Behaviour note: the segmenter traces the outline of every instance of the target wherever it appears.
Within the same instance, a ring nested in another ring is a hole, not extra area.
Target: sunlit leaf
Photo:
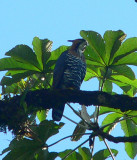
[[[16,60],[23,63],[30,64],[31,64],[36,67],[39,68],[39,64],[36,57],[35,53],[33,51],[29,46],[25,45],[18,45],[16,46],[5,54],[5,55],[10,56],[15,60]]]
[[[30,64],[26,64],[19,62],[12,58],[4,58],[0,59],[0,71],[11,70],[27,70],[36,71],[40,71],[38,68],[33,65],[29,63]]]
[[[118,66],[111,66],[111,69],[120,75],[122,75],[132,80],[136,79],[135,78],[135,75],[131,68],[125,65],[120,65]]]
[[[112,112],[121,113],[120,109],[116,109],[107,107],[100,107],[99,115],[100,115]]]
[[[88,41],[89,45],[88,47],[87,45],[87,48],[85,52],[85,55],[89,56],[89,57],[95,61],[100,63],[104,65],[106,63],[105,60],[105,46],[104,41],[100,34],[96,32],[92,31],[86,31],[82,30],[80,33],[80,34],[84,39]]]
[[[67,160],[83,160],[82,157],[78,152],[75,151],[66,158],[64,159]],[[66,150],[62,152],[60,152],[58,156],[62,159],[73,150]]]
[[[83,135],[82,134],[84,134],[86,132],[86,128],[84,128],[85,124],[84,124],[84,121],[81,120],[75,128],[73,132],[71,139],[72,141],[78,141]],[[82,126],[79,125],[82,125]],[[82,127],[83,126],[83,127]]]
[[[124,57],[120,59],[116,62],[115,61],[114,65],[124,65],[122,64],[131,65],[135,65],[136,67],[137,63],[137,52],[133,52],[131,53],[128,55],[127,55]]]
[[[135,135],[137,135],[137,129],[136,125],[131,121],[133,120],[128,119],[120,122],[121,123],[121,127],[124,132],[125,136],[129,137]],[[137,143],[132,143],[126,142],[125,145],[125,149],[127,153],[130,158],[134,159],[134,158],[137,154]]]
[[[123,82],[123,87],[124,86],[126,86],[130,85],[136,88],[137,88],[137,80],[131,80],[128,78],[124,76],[120,75],[113,75],[108,79],[114,83],[119,84],[121,84],[121,86]]]
[[[124,32],[120,30],[116,31],[113,31],[109,30],[104,33],[104,38],[103,36],[105,43],[106,57],[105,56],[106,60],[106,63],[109,64],[110,64],[111,60],[115,53],[119,48],[121,44],[121,43],[126,36]]]
[[[105,149],[101,150],[95,153],[93,157],[93,160],[104,160],[108,158],[109,156],[110,158],[110,151],[109,153],[108,149]],[[111,150],[115,157],[118,153],[118,151],[114,149],[111,149]]]
[[[19,141],[15,139],[12,141],[11,142],[8,148],[7,147],[7,151],[11,151],[2,159],[5,160],[9,160],[13,159],[15,160],[19,159],[17,160],[30,159],[36,159],[34,158],[37,153],[37,155],[39,160],[47,159],[54,160],[57,156],[57,154],[58,153],[54,152],[49,153],[48,150],[42,150],[42,146],[43,148],[44,144],[42,144],[37,141],[27,139],[23,138],[25,139],[19,140]]]
[[[37,116],[40,122],[44,121],[46,119],[48,110],[46,111],[47,110],[42,110],[37,112]]]
[[[106,92],[110,92],[111,94],[112,90],[112,82],[107,80],[105,80],[103,87],[103,91]]]
[[[82,156],[82,160],[91,160],[91,154],[89,149],[85,147],[81,148],[82,147],[78,148],[78,150],[81,156]]]
[[[115,124],[112,124],[104,128],[104,132],[110,133],[115,127],[117,123],[114,123],[115,122],[119,120],[120,120],[120,119],[122,116],[122,114],[114,113],[110,113],[112,114],[108,114],[104,119],[101,126],[103,126],[107,125],[111,123],[113,123]]]
[[[137,37],[133,37],[135,38],[130,38],[128,39],[124,42],[122,44],[115,54],[114,57],[113,63],[115,63],[122,58],[130,54],[135,51],[137,51]]]

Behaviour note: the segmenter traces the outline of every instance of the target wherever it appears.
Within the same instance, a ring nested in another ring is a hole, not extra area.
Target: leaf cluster
[[[137,37],[130,38],[125,40],[126,35],[122,30],[114,31],[106,31],[102,37],[99,33],[92,31],[86,31],[82,30],[80,33],[81,37],[88,41],[88,45],[84,53],[85,55],[87,66],[87,72],[84,80],[88,81],[93,78],[97,78],[99,82],[99,91],[103,91],[109,93],[114,94],[113,89],[114,84],[121,88],[124,94],[134,98],[137,90],[137,80],[134,72],[131,67],[132,65],[137,66]],[[2,91],[2,99],[7,102],[13,97],[17,95],[23,95],[20,100],[21,112],[25,112],[28,113],[29,106],[25,103],[25,98],[28,92],[31,91],[51,88],[53,71],[55,66],[56,61],[62,52],[68,49],[68,46],[62,46],[53,51],[51,49],[52,45],[52,41],[45,39],[42,40],[35,36],[32,43],[33,49],[26,45],[18,45],[6,53],[7,57],[0,59],[0,71],[7,71],[1,81]],[[21,130],[22,139],[18,141],[16,137],[11,143],[8,148],[3,151],[3,153],[10,151],[4,159],[7,160],[12,158],[17,159],[20,155],[20,159],[24,159],[29,157],[29,159],[54,159],[58,156],[62,158],[66,157],[66,159],[92,159],[90,158],[101,160],[108,158],[112,154],[107,150],[101,150],[93,155],[88,148],[82,148],[79,146],[78,152],[71,150],[67,150],[58,154],[57,152],[51,153],[48,150],[48,146],[46,143],[47,139],[57,133],[63,124],[58,125],[54,122],[45,120],[48,110],[41,110],[38,112],[34,112],[24,119],[25,122],[30,121],[23,124],[23,133]],[[132,110],[123,112],[120,110],[102,106],[98,106],[98,108],[93,115],[89,115],[91,119],[98,119],[101,115],[105,115],[101,125],[99,123],[98,125],[104,133],[110,134],[117,124],[120,122],[121,128],[124,132],[124,136],[128,137],[137,135],[137,111],[132,111]],[[87,124],[87,122],[82,119],[77,125],[72,136],[72,140],[78,141],[85,133],[90,128],[88,127],[95,124],[91,121],[91,124]],[[136,147],[137,143],[129,143],[125,143],[125,149],[130,158],[134,158],[137,153]],[[1,122],[1,131],[5,130],[4,122]],[[21,113],[16,113],[16,119],[20,119]],[[38,125],[35,120],[36,115],[41,124]],[[118,151],[111,149],[113,154],[117,155]],[[103,140],[102,136],[99,140]],[[68,154],[73,151],[71,155]]]

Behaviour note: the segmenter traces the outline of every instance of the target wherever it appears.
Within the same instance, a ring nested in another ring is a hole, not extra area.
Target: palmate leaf
[[[11,57],[15,60],[26,64],[31,64],[37,68],[40,69],[40,66],[37,60],[37,59],[36,55],[30,47],[26,45],[18,45],[16,46],[5,54],[6,55]]]
[[[56,61],[62,53],[68,49],[70,47],[66,46],[60,46],[60,47],[51,52],[51,56],[50,56],[49,60],[55,60]]]
[[[55,65],[55,61],[51,60],[49,62],[49,59],[51,55],[50,50],[51,50],[52,42],[47,39],[40,40],[37,36],[33,40],[32,45],[33,43],[33,48],[35,52],[29,47],[26,45],[18,45],[6,53],[6,55],[10,56],[10,58],[6,58],[0,59],[0,70],[8,70],[8,72],[6,74],[7,77],[4,77],[1,83],[3,85],[10,85],[14,83],[18,82],[23,78],[25,78],[34,74],[40,74],[42,75],[47,73],[51,73],[53,72],[53,68],[50,68]],[[48,75],[46,78],[48,79]]]
[[[47,116],[49,110],[42,110],[37,112],[37,117],[39,120],[41,122],[45,120]]]
[[[119,48],[121,44],[121,43],[126,36],[124,32],[120,30],[116,31],[114,31],[108,30],[110,31],[106,31],[103,37],[105,42],[105,47],[106,53],[105,57],[106,61],[106,64],[109,65],[111,60],[113,57],[115,53]]]
[[[82,160],[91,160],[91,154],[89,149],[85,147],[81,148],[82,147],[78,148],[78,150],[81,156],[82,156]]]
[[[42,71],[44,71],[48,70],[47,62],[49,59],[51,55],[51,53],[52,41],[48,40],[49,39],[44,39],[42,40],[37,37],[34,37],[32,44],[33,44],[33,48],[37,57],[37,59],[40,65]]]
[[[45,142],[50,137],[58,133],[60,128],[63,126],[63,123],[57,124],[52,121],[45,121],[47,120],[43,121],[36,127],[37,126],[32,126],[31,128],[34,134],[31,135],[31,139],[28,139],[24,138],[20,140],[14,139],[10,144],[8,148],[1,153],[3,154],[7,152],[7,151],[11,151],[5,156],[4,160],[8,160],[12,159],[19,160],[29,159],[31,160],[35,159],[35,156],[39,158],[38,159],[42,160],[45,159],[49,159],[54,160],[56,156],[57,158],[57,154],[58,153],[54,152],[49,153],[48,149],[43,149],[45,146],[46,145]],[[29,133],[31,134],[31,132]]]
[[[106,80],[103,85],[103,91],[106,92],[112,93],[112,87],[113,89],[112,82],[108,80]]]
[[[11,70],[19,70],[17,71],[23,70],[38,71],[40,71],[38,68],[33,65],[29,63],[26,64],[15,60],[14,58],[3,58],[1,59],[0,60],[0,71]]]
[[[66,158],[64,159],[67,160],[83,160],[82,157],[78,152],[74,151],[73,153]],[[58,156],[62,159],[73,150],[68,149],[70,150],[66,150],[62,152],[60,152]]]
[[[100,107],[99,115],[101,115],[112,112],[119,113],[120,114],[121,113],[120,109],[116,109],[107,107]]]
[[[43,64],[45,64],[44,69],[45,72],[49,73],[53,72],[56,62],[56,61],[63,52],[65,51],[70,47],[66,46],[62,46],[56,49],[57,50],[52,51],[50,56],[46,63]]]
[[[114,64],[122,58],[130,54],[135,51],[137,51],[137,37],[133,37],[135,38],[130,38],[128,39],[124,42],[122,44],[115,54],[113,60],[112,64],[113,63]]]
[[[82,119],[75,128],[74,130],[71,138],[71,141],[78,141],[83,135],[81,135],[84,134],[86,132],[86,128],[83,127],[81,126],[80,125],[82,125],[85,126],[85,122]],[[79,124],[80,124],[80,125]]]
[[[48,159],[54,160],[57,156],[57,153],[55,152],[48,152],[48,150],[42,150],[43,144],[42,144],[37,141],[27,139],[23,138],[25,139],[19,140],[19,141],[15,139],[12,141],[11,142],[9,146],[6,150],[3,151],[3,155],[6,151],[11,151],[2,159],[5,160],[12,160],[10,159],[18,160],[22,160],[26,159],[33,160],[35,159],[35,156],[37,156],[39,160]]]
[[[87,48],[84,54],[87,56],[86,58],[87,60],[89,56],[89,60],[90,58],[91,60],[99,63],[100,64],[105,65],[105,46],[104,41],[100,34],[96,32],[92,31],[84,31],[84,30],[80,32],[80,34],[84,39],[88,41],[89,45],[88,47],[87,45]]]
[[[101,150],[94,154],[93,159],[94,160],[104,160],[108,158],[109,156],[110,158],[110,152],[106,149],[102,149],[104,150]],[[111,149],[111,150],[115,157],[118,153],[118,151],[114,149]]]
[[[103,84],[107,79],[111,84],[111,89],[114,82],[115,83],[125,91],[128,89],[130,90],[131,89],[127,87],[137,87],[135,77],[135,75],[131,68],[126,65],[130,64],[135,65],[137,64],[137,52],[133,52],[137,50],[137,38],[131,38],[122,43],[126,36],[124,32],[120,30],[116,31],[106,31],[102,39],[101,35],[96,32],[92,31],[82,31],[80,32],[81,36],[89,42],[89,46],[86,49],[84,53],[85,55],[87,66],[87,72],[85,78],[86,81],[92,78],[97,77],[101,83],[102,80]],[[105,89],[109,89],[109,93],[112,90],[106,85]],[[133,59],[132,57],[133,54]]]
[[[109,79],[109,80],[118,85],[121,86],[121,85],[126,86],[132,86],[136,88],[137,88],[137,80],[135,79],[136,80],[131,80],[128,78],[122,75],[112,75]]]
[[[37,73],[34,71],[26,71],[12,75],[12,78],[11,76],[9,77],[4,76],[1,81],[1,85],[5,85],[9,86],[15,83],[20,81],[20,80],[25,78],[31,75]]]
[[[129,137],[130,136],[137,135],[137,128],[135,124],[136,123],[131,122],[133,121],[129,119],[119,122],[121,123],[121,127],[124,132],[125,136]],[[125,149],[127,153],[130,158],[134,159],[134,158],[137,154],[137,143],[131,143],[127,142],[126,144],[125,142]]]
[[[118,61],[113,64],[115,65],[125,65],[125,64],[129,65],[133,65],[137,66],[137,52],[133,52],[128,55],[124,56],[124,57],[119,59]]]
[[[64,160],[90,160],[91,158],[91,154],[89,149],[85,147],[81,148],[82,147],[78,148],[78,152],[75,151]],[[64,151],[59,153],[59,157],[62,158],[63,158],[73,150],[66,150]]]
[[[135,80],[135,75],[131,68],[125,65],[119,65],[117,66],[110,66],[110,67],[113,71],[113,73],[115,73],[119,75],[123,75],[125,77],[129,78],[131,80]]]
[[[59,122],[61,123],[57,124],[53,121],[51,121],[45,120],[41,122],[39,126],[38,124],[38,127],[32,127],[32,129],[45,144],[45,140],[46,142],[48,138],[58,133],[60,128],[62,128],[64,124],[65,123]]]
[[[120,118],[124,115],[117,113],[110,113],[112,114],[108,114],[104,119],[101,126],[103,126],[107,125],[111,123],[113,123],[119,120],[120,120]],[[103,131],[109,133],[114,129],[117,123],[110,125],[106,127],[105,127]]]

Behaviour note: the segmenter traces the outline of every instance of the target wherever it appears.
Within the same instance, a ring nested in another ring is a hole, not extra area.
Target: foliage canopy
[[[113,84],[115,84],[123,90],[123,94],[133,97],[135,96],[137,89],[137,80],[134,72],[131,67],[131,65],[137,66],[137,37],[130,38],[125,40],[126,35],[122,30],[114,31],[109,30],[104,33],[103,38],[99,33],[92,31],[86,31],[82,30],[80,33],[81,37],[88,41],[89,44],[84,52],[87,65],[87,72],[84,80],[88,81],[93,78],[97,78],[99,82],[99,91],[103,91],[112,94],[118,94],[113,92]],[[0,59],[0,71],[7,71],[1,81],[3,98],[6,102],[12,97],[19,95],[25,96],[28,91],[31,91],[51,88],[52,84],[52,76],[56,61],[62,52],[63,52],[69,48],[68,46],[61,46],[55,50],[51,51],[52,45],[52,41],[45,39],[40,39],[35,36],[32,43],[33,49],[26,45],[18,45],[6,53],[7,57]],[[45,159],[54,159],[58,156],[63,159],[65,156],[67,160],[77,159],[82,160],[90,160],[91,156],[95,160],[103,160],[117,155],[119,151],[112,149],[103,149],[92,155],[93,148],[91,149],[79,146],[77,151],[69,149],[61,152],[60,153],[47,151],[49,147],[46,143],[48,138],[57,134],[64,124],[62,123],[56,124],[55,122],[46,120],[46,115],[49,110],[42,110],[28,116],[28,120],[25,124],[23,131],[18,131],[15,140],[14,138],[7,149],[3,150],[2,154],[8,152],[8,153],[3,160],[18,159],[22,160],[26,158],[42,160]],[[93,114],[91,116],[84,110],[84,116],[80,115],[81,121],[77,124],[72,136],[72,140],[78,141],[85,133],[88,129],[92,133],[96,132],[96,130],[90,130],[94,126],[98,126],[104,132],[110,134],[117,124],[119,122],[126,137],[137,135],[137,111],[129,111],[123,112],[118,109],[114,109],[102,106],[98,106]],[[129,157],[133,159],[137,153],[137,142],[133,143],[127,142],[129,143],[125,143],[125,149]],[[28,107],[24,102],[24,98],[22,98],[20,103],[22,104],[26,113]],[[99,117],[104,114],[106,116],[102,122],[102,124],[98,124]],[[94,137],[90,137],[85,143],[88,141],[94,146]],[[36,117],[39,119],[40,123],[36,122]],[[101,140],[105,140],[104,138],[99,136]],[[2,122],[0,127],[3,127]],[[69,153],[73,151],[71,155]],[[85,106],[83,106],[83,110]]]

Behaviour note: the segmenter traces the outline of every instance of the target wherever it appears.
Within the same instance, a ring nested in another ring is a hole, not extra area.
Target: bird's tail
[[[52,108],[52,117],[54,121],[60,121],[63,115],[63,111],[64,111],[65,104],[60,105],[59,107],[55,106],[57,107],[55,108],[56,107]]]

